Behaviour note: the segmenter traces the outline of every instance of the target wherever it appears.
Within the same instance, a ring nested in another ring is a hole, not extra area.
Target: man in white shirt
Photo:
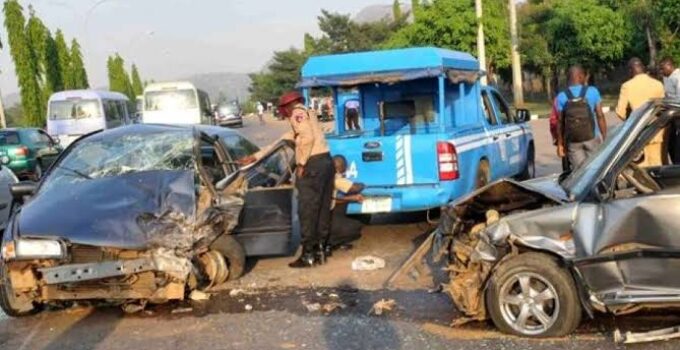
[[[660,69],[663,76],[665,95],[668,98],[676,99],[680,99],[680,69],[676,68],[673,59],[669,57],[665,57],[660,63]]]

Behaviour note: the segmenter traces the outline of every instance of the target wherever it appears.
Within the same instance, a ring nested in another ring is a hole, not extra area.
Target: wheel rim
[[[504,283],[501,287],[499,304],[502,316],[506,324],[518,332],[525,335],[539,335],[544,333],[552,327],[558,318],[560,310],[559,299],[555,287],[547,280],[541,276],[534,273],[523,272],[513,276]]]

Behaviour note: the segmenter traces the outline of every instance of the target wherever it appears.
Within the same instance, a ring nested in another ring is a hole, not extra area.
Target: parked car
[[[294,152],[290,144],[283,142],[272,148],[257,162],[240,170],[234,159],[254,146],[233,130],[210,126],[172,126],[137,124],[98,132],[78,140],[63,153],[40,183],[22,182],[12,186],[12,195],[19,200],[30,197],[13,215],[3,236],[0,272],[0,306],[8,315],[19,316],[32,312],[47,304],[56,304],[70,300],[105,300],[122,304],[154,302],[184,298],[189,291],[209,288],[242,275],[246,256],[290,255],[294,253],[299,237],[291,179],[294,166]]]
[[[13,199],[10,190],[10,186],[13,184],[18,183],[18,179],[12,171],[6,166],[0,164],[0,232],[4,231],[9,220],[13,204]],[[4,160],[4,164],[9,160],[6,158],[0,157],[0,161]]]
[[[243,127],[243,123],[242,114],[238,106],[233,104],[222,104],[217,106],[215,113],[215,123],[220,126],[237,127]]]
[[[0,158],[7,156],[9,162],[5,165],[10,169],[20,178],[25,179],[30,178],[35,180],[40,179],[43,173],[53,162],[62,150],[58,142],[41,129],[29,128],[10,128],[0,130]]]
[[[471,320],[491,319],[502,332],[531,337],[565,336],[575,330],[584,314],[592,318],[597,311],[625,315],[642,309],[680,307],[680,279],[674,273],[680,266],[680,163],[643,168],[638,166],[638,156],[654,136],[680,119],[680,100],[653,101],[635,111],[625,123],[611,133],[598,150],[575,172],[522,182],[507,179],[487,185],[448,207],[444,213],[437,240],[450,248],[450,282],[446,288],[457,307]],[[665,132],[666,141],[676,133]]]
[[[478,61],[468,53],[428,47],[424,47],[310,57],[303,67],[301,86],[308,97],[314,89],[324,88],[331,91],[336,105],[336,119],[334,131],[326,137],[332,153],[346,156],[348,163],[347,178],[365,184],[363,203],[349,203],[348,210],[350,214],[418,211],[438,208],[492,181],[505,177],[531,178],[535,174],[535,151],[528,109],[513,110],[498,91],[492,87],[481,85],[479,78],[482,73]],[[347,130],[344,115],[344,103],[349,96],[360,101],[360,117],[361,131]]]

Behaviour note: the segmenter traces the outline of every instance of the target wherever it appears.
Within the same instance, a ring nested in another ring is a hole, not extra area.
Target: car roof
[[[50,102],[55,101],[61,101],[75,98],[88,99],[105,99],[128,100],[127,96],[123,94],[116,92],[101,90],[84,89],[82,90],[69,90],[58,92],[52,94],[49,100]]]
[[[165,132],[171,133],[175,132],[180,133],[186,133],[191,136],[191,132],[196,129],[208,135],[212,136],[237,135],[243,137],[240,133],[234,130],[217,126],[205,125],[181,125],[159,124],[133,124],[105,130],[98,132],[88,137],[97,139],[107,137],[119,137],[124,135],[139,134],[139,135],[160,133]]]

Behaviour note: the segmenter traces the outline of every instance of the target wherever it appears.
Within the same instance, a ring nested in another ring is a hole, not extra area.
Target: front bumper
[[[217,124],[221,126],[228,126],[241,125],[244,123],[243,122],[242,118],[232,118],[228,119],[221,119],[217,120]]]

